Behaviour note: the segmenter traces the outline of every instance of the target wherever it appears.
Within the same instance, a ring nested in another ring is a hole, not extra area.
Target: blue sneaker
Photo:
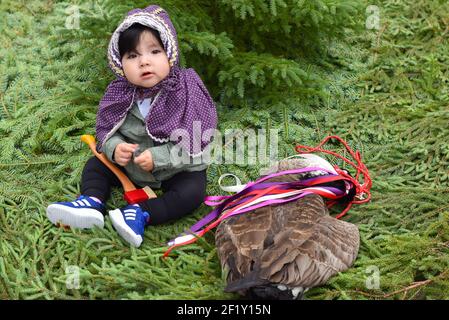
[[[58,202],[49,205],[46,210],[48,219],[54,224],[60,224],[74,228],[78,228],[83,229],[97,227],[103,228],[104,224],[103,212],[105,208],[103,204],[96,201],[86,196],[82,195],[73,202]]]
[[[144,229],[150,216],[147,212],[142,210],[139,205],[129,205],[121,209],[117,209],[109,211],[109,216],[115,229],[119,233],[121,237],[134,247],[139,247],[143,241]]]

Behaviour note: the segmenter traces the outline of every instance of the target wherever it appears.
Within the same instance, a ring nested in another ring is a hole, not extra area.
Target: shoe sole
[[[102,213],[94,209],[84,208],[82,209],[72,208],[62,205],[57,204],[53,204],[48,206],[46,211],[48,219],[54,224],[56,225],[60,224],[64,226],[68,226],[72,228],[89,229],[95,227],[104,228],[104,219]]]
[[[123,239],[136,248],[140,246],[143,240],[142,236],[138,235],[136,235],[132,229],[127,225],[120,210],[121,209],[114,209],[116,210],[109,211],[109,216],[113,225],[115,229]]]

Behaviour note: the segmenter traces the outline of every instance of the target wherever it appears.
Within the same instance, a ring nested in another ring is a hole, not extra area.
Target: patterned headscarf
[[[217,120],[216,108],[206,88],[197,73],[192,69],[184,69],[179,67],[179,52],[176,31],[166,11],[157,5],[151,5],[144,9],[135,9],[128,12],[127,16],[114,32],[109,43],[108,52],[109,66],[118,78],[109,84],[99,106],[96,123],[96,134],[98,142],[98,148],[101,149],[104,143],[119,127],[136,100],[148,97],[153,98],[151,112],[145,117],[147,133],[152,139],[162,143],[170,141],[170,136],[174,130],[180,146],[191,156],[200,154],[209,142],[211,135],[207,132],[204,139],[203,133],[207,130],[216,130]],[[135,23],[145,25],[158,31],[168,58],[170,67],[169,75],[154,87],[150,88],[142,88],[134,85],[126,80],[123,70],[118,45],[120,34]],[[177,134],[181,132],[185,134]]]

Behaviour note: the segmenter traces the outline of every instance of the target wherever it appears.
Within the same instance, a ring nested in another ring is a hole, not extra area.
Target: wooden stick
[[[121,183],[125,192],[136,190],[136,188],[127,176],[112,163],[111,163],[103,153],[98,153],[96,149],[96,145],[95,138],[91,135],[81,135],[81,141],[85,142],[89,147],[94,155],[114,173],[117,177]]]

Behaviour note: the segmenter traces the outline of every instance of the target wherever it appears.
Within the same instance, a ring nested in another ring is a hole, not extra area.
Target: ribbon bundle
[[[169,248],[164,254],[165,258],[174,248],[193,243],[225,219],[235,215],[240,214],[270,205],[275,205],[297,200],[313,193],[328,199],[327,205],[330,207],[340,202],[347,202],[347,207],[335,218],[340,219],[349,210],[353,203],[364,203],[370,200],[371,181],[368,170],[361,160],[360,152],[354,153],[344,141],[337,136],[328,136],[315,148],[298,145],[295,150],[299,153],[322,152],[336,156],[353,166],[357,170],[355,179],[344,170],[341,170],[338,166],[334,166],[335,172],[321,167],[311,167],[281,171],[276,173],[270,174],[246,185],[237,194],[226,196],[209,196],[205,198],[205,204],[216,208],[195,224],[187,231],[169,242]],[[321,149],[321,146],[331,138],[335,138],[344,144],[346,148],[356,161],[357,165],[345,158],[331,151]],[[292,174],[305,174],[316,171],[324,172],[321,176],[289,182],[265,182],[266,180],[283,175]],[[343,181],[344,188],[338,188],[330,185],[336,181]],[[358,180],[361,173],[364,177],[364,183],[360,184]],[[301,147],[307,151],[300,151]],[[351,194],[356,196],[350,197]]]

